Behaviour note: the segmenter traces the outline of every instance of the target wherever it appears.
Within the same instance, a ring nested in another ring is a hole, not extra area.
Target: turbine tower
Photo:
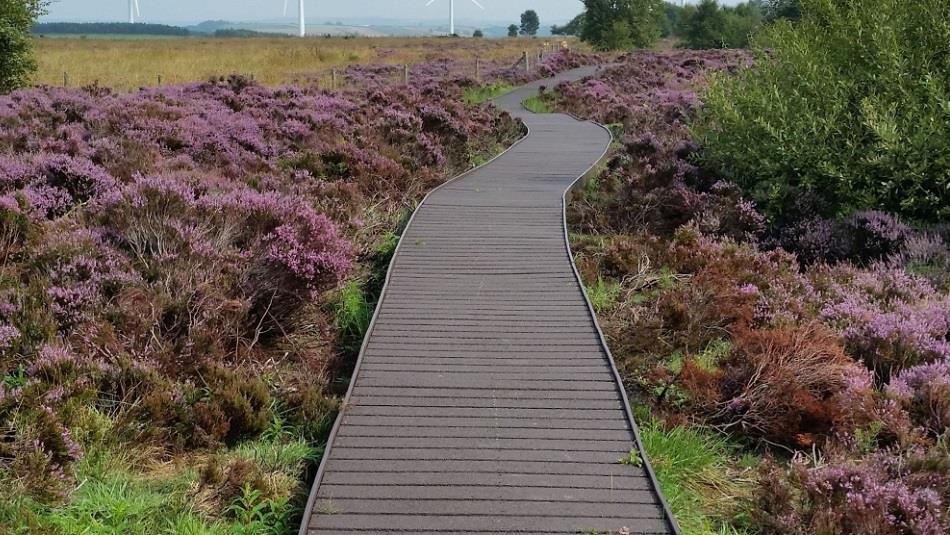
[[[455,0],[449,0],[449,8],[450,12],[449,19],[449,35],[455,35]],[[476,0],[469,0],[478,7],[483,10],[486,8]],[[432,5],[437,0],[429,0],[426,6]]]
[[[298,0],[298,23],[299,27],[298,36],[301,37],[306,37],[305,11],[304,0]],[[284,0],[284,8],[283,12],[285,17],[287,14],[288,4],[288,0]]]
[[[139,5],[138,0],[128,0],[128,7],[129,23],[133,25],[136,21],[136,17],[140,16]]]

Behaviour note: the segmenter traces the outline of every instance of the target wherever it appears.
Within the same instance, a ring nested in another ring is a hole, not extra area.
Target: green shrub
[[[47,2],[43,0],[0,0],[0,93],[4,93],[25,85],[35,68],[35,62],[32,56],[33,48],[31,29],[34,20],[41,14]]]
[[[734,77],[715,80],[706,98],[707,107],[694,125],[694,133],[705,146],[703,164],[742,185],[776,225],[806,216],[838,217],[863,208],[878,208],[923,221],[946,220],[950,213],[950,20],[950,4],[944,0],[803,0],[801,22],[779,21],[756,38],[757,66]]]

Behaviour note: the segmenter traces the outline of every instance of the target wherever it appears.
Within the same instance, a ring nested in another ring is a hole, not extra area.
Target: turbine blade
[[[288,4],[289,0],[284,0],[283,11],[283,16],[287,17],[286,16],[287,14]]]
[[[480,3],[476,0],[471,0],[471,2],[481,9],[485,11],[485,7]]]
[[[136,13],[137,16],[141,16],[140,13],[139,3],[138,0],[134,0],[134,5]]]
[[[433,4],[436,0],[428,0],[430,1],[426,4],[426,8],[427,7]]]

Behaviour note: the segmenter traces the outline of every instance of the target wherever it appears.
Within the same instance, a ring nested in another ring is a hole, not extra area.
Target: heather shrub
[[[839,220],[812,218],[797,222],[781,230],[776,241],[779,245],[798,254],[803,264],[822,262],[834,263],[848,261],[864,265],[883,260],[894,259],[918,259],[927,262],[939,257],[946,248],[942,241],[927,240],[928,233],[915,231],[895,216],[880,211],[859,211]]]
[[[814,269],[809,275],[823,302],[821,317],[841,333],[850,354],[874,371],[880,381],[886,382],[891,375],[907,367],[944,358],[950,353],[950,301],[945,294],[938,294],[926,280],[908,273],[903,269],[877,264],[867,271],[843,266]]]
[[[876,534],[881,533],[935,535],[946,533],[950,526],[946,505],[950,496],[947,475],[950,468],[946,451],[938,447],[931,450],[881,451],[857,460],[835,458],[823,463],[811,463],[801,456],[796,457],[788,468],[768,466],[751,512],[765,533],[805,535],[815,533],[844,534]]]
[[[703,147],[702,160],[705,167],[739,183],[777,227],[815,215],[833,219],[858,210],[878,209],[916,220],[937,222],[950,216],[948,194],[950,138],[946,88],[950,73],[947,62],[932,59],[947,56],[950,39],[950,5],[941,0],[902,1],[894,0],[860,0],[845,2],[802,0],[802,20],[794,24],[782,21],[770,26],[756,42],[757,66],[734,77],[716,79],[705,98],[707,105],[693,129]]]
[[[575,83],[561,83],[550,96],[558,107],[600,122],[622,125],[624,150],[616,152],[608,163],[606,172],[585,195],[588,208],[574,210],[570,216],[583,218],[575,224],[595,229],[636,232],[645,227],[661,235],[669,235],[682,225],[692,222],[708,233],[745,239],[763,232],[764,221],[755,208],[734,185],[704,172],[690,162],[696,147],[685,141],[688,137],[685,122],[694,115],[700,103],[695,94],[695,85],[710,73],[738,68],[748,60],[742,52],[722,51],[700,54],[689,50],[670,53],[639,53],[626,56],[621,64],[604,70],[597,78]]]
[[[848,430],[847,409],[849,404],[859,405],[859,397],[869,395],[871,384],[866,371],[855,365],[832,332],[815,323],[798,328],[785,328],[742,332],[736,337],[734,353],[723,363],[720,397],[713,417],[727,428],[733,428],[743,435],[764,438],[776,443],[807,447],[821,437]]]
[[[887,388],[887,393],[897,399],[913,418],[914,422],[934,438],[947,437],[950,430],[950,358],[906,369],[892,379]]]
[[[289,455],[300,440],[324,441],[336,410],[335,394],[354,359],[342,339],[356,339],[358,328],[334,322],[326,302],[349,276],[366,282],[353,316],[362,320],[378,292],[382,251],[410,207],[444,178],[493,153],[522,134],[520,124],[489,106],[464,106],[458,88],[438,81],[445,72],[420,66],[419,82],[393,89],[330,93],[306,86],[264,88],[241,76],[122,94],[99,88],[22,90],[0,98],[0,436],[0,474],[13,484],[0,492],[0,530],[31,521],[39,533],[51,526],[87,525],[87,488],[120,502],[128,493],[162,505],[147,475],[151,462],[131,463],[128,476],[141,475],[135,486],[105,469],[91,476],[88,464],[102,456],[104,427],[111,447],[140,451],[147,460],[178,458],[183,473],[201,457],[263,440],[269,455]],[[312,455],[278,471],[262,466],[231,477],[207,514],[228,522],[267,527],[269,520],[248,520],[257,506],[268,507],[286,524],[293,514],[287,498],[294,495]],[[145,532],[182,529],[133,521],[149,515],[140,510],[109,525],[120,531],[135,523]],[[168,486],[176,497],[192,496],[187,475],[168,483],[163,474],[154,487]],[[564,69],[583,58],[563,53],[549,62],[552,70]],[[106,487],[116,480],[126,487],[114,494]],[[218,492],[213,485],[196,498]],[[274,432],[274,420],[287,424]],[[75,482],[88,481],[79,493]]]
[[[917,233],[909,238],[903,250],[892,259],[909,271],[920,276],[927,278],[937,289],[946,292],[950,289],[950,247],[946,238],[934,231]]]

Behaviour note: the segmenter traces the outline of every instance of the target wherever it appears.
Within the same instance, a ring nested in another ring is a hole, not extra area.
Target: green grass
[[[340,332],[341,338],[341,348],[348,353],[356,354],[359,350],[366,332],[371,322],[376,302],[368,295],[361,280],[351,280],[340,289],[330,305],[334,318],[335,323]]]
[[[469,105],[479,105],[504,95],[510,92],[515,88],[512,85],[503,83],[493,83],[491,84],[467,88],[463,92],[463,101]]]
[[[679,426],[666,430],[656,420],[649,420],[641,429],[643,443],[656,473],[661,488],[682,530],[685,535],[705,535],[744,534],[745,532],[733,526],[739,519],[735,518],[739,503],[750,491],[751,481],[737,476],[737,471],[731,468],[737,464],[736,451],[722,435],[699,428]]]
[[[134,469],[135,460],[127,453],[116,453],[99,450],[91,450],[77,468],[77,480],[81,484],[69,495],[66,505],[50,509],[25,498],[4,504],[5,514],[0,512],[0,518],[6,519],[13,534],[46,533],[102,535],[120,533],[132,535],[171,534],[186,533],[197,535],[227,533],[224,525],[203,519],[190,503],[189,496],[195,477],[193,473],[175,473],[156,479],[145,477]]]
[[[114,443],[111,439],[111,421],[104,416],[87,415],[86,419],[103,428],[84,434],[85,455],[75,468],[75,486],[62,503],[51,506],[41,504],[14,491],[0,489],[0,533],[20,534],[94,535],[280,535],[292,532],[298,513],[294,498],[302,494],[301,480],[306,469],[320,458],[321,450],[310,445],[301,437],[302,431],[286,425],[277,416],[269,429],[258,439],[240,444],[233,448],[165,464],[158,462],[161,452],[142,445]],[[239,496],[229,503],[220,503],[216,488],[202,490],[200,468],[212,460],[221,466],[240,461],[251,462],[267,482],[268,496],[246,484]],[[209,510],[208,499],[218,500],[217,509]]]
[[[587,285],[587,293],[595,312],[599,314],[604,312],[616,305],[622,289],[620,284],[615,281],[598,278],[598,280],[592,283]]]
[[[553,111],[547,102],[544,101],[541,96],[533,96],[522,102],[525,109],[533,113],[539,114],[552,113]]]

